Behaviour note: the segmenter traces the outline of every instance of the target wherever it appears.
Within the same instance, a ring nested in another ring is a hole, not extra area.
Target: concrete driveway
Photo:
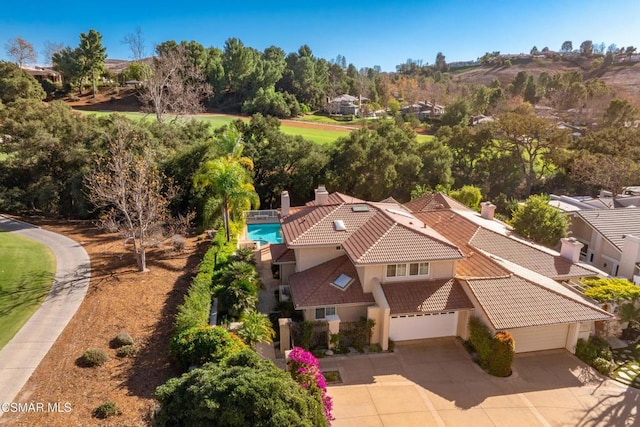
[[[328,387],[334,402],[334,427],[353,426],[519,426],[624,426],[639,425],[640,393],[635,389],[630,389],[612,380],[603,378],[568,352],[562,350],[530,353],[516,356],[513,375],[508,378],[495,378],[483,372],[470,358],[459,342],[454,339],[438,339],[397,344],[395,353],[320,359],[322,370],[339,370],[343,384]]]
[[[56,271],[51,290],[41,305],[13,338],[0,352],[0,403],[12,402],[75,313],[82,302],[87,291],[90,277],[90,258],[80,244],[66,237],[23,222],[0,216],[0,229],[33,239],[49,247],[56,257]]]

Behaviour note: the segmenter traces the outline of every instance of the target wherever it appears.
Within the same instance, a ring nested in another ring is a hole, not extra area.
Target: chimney
[[[561,241],[561,251],[560,249],[561,256],[574,263],[579,261],[580,254],[580,250],[584,245],[575,238],[573,236],[568,238],[562,238]]]
[[[290,207],[290,199],[288,191],[282,191],[281,196],[281,216],[285,216],[289,215]]]
[[[328,204],[328,200],[329,194],[326,189],[324,185],[319,185],[317,189],[315,191],[315,204],[319,206]]]
[[[628,279],[633,279],[635,268],[640,259],[640,237],[628,234],[624,236],[624,241],[618,271],[618,276],[627,278]]]
[[[479,205],[481,205],[481,217],[489,220],[493,220],[496,207],[495,205],[494,205],[490,202],[483,202]]]

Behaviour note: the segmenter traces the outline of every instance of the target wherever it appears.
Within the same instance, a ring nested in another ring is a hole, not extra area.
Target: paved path
[[[0,351],[0,404],[4,402],[12,402],[73,316],[82,302],[86,293],[90,276],[90,258],[80,244],[66,237],[23,222],[13,220],[0,216],[0,228],[7,230],[42,243],[52,250],[56,258],[57,268],[52,289],[40,307],[7,345]]]

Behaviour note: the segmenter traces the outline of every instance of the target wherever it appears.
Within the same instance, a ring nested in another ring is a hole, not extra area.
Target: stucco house
[[[397,341],[449,336],[468,338],[468,320],[471,315],[479,316],[492,330],[507,330],[515,337],[516,353],[562,347],[574,352],[577,339],[593,333],[596,322],[612,319],[612,315],[578,292],[561,283],[600,273],[595,269],[577,262],[580,247],[568,239],[561,254],[514,237],[505,225],[493,219],[493,205],[484,203],[481,215],[441,193],[431,194],[401,205],[391,199],[380,202],[363,201],[340,193],[329,194],[324,187],[319,187],[312,202],[300,207],[290,207],[288,192],[283,192],[280,216],[283,244],[271,246],[272,260],[279,268],[283,285],[288,286],[295,308],[304,312],[305,319],[326,321],[333,324],[365,317],[376,321],[372,340],[387,349],[389,339]]]

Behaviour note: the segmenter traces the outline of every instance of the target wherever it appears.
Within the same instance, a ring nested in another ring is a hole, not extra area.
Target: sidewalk
[[[66,237],[20,221],[13,220],[0,216],[0,228],[37,241],[49,247],[56,257],[57,269],[51,290],[43,303],[15,336],[0,352],[0,403],[13,401],[77,310],[82,302],[87,291],[90,277],[90,258],[81,245]]]

